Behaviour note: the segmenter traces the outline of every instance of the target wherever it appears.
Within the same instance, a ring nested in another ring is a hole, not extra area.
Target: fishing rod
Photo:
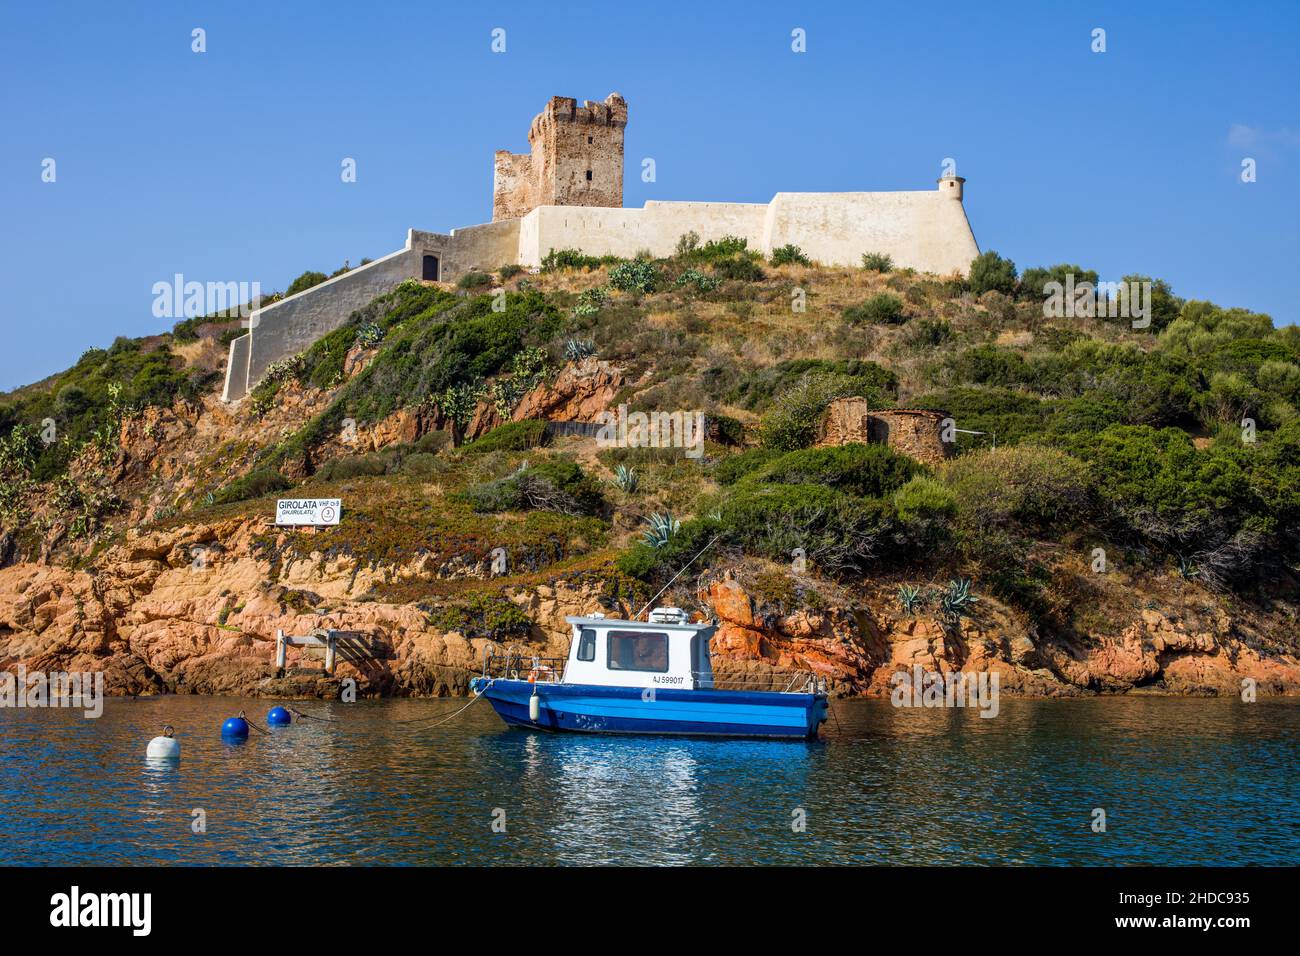
[[[684,566],[648,601],[644,607],[630,619],[635,622],[641,615],[653,605],[654,601],[664,593],[682,573],[686,571],[689,567],[723,535],[723,532],[719,532]]]

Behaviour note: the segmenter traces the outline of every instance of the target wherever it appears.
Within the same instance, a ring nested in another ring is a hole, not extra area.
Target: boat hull
[[[479,677],[470,682],[473,691],[486,697],[506,724],[534,729],[595,733],[815,739],[819,726],[827,717],[826,695],[752,691],[654,689],[653,694],[643,689],[576,684],[554,684]],[[530,699],[535,689],[539,699],[538,720],[530,719]]]

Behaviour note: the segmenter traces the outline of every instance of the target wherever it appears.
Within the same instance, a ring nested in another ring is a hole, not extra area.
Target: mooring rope
[[[291,712],[300,717],[315,720],[322,722],[339,722],[337,718],[327,717],[323,717],[303,712],[291,705],[286,708]]]
[[[389,725],[416,725],[432,721],[437,721],[431,726],[436,727],[449,721],[463,712],[477,700],[479,695],[474,695],[470,701],[450,715],[439,715],[408,720],[400,720],[390,721]],[[319,721],[317,722],[342,723],[338,718],[330,717],[324,717],[304,712],[289,704],[286,709],[299,717]]]
[[[479,700],[484,695],[480,693],[473,695],[469,702],[453,713],[439,720],[436,718],[421,718],[405,721],[394,721],[390,723],[402,725],[409,725],[418,724],[430,720],[438,720],[432,725],[431,729],[449,721],[462,713]]]
[[[238,715],[238,718],[244,720],[246,725],[264,735],[269,735],[269,731],[266,731],[247,719],[245,711],[241,710]]]

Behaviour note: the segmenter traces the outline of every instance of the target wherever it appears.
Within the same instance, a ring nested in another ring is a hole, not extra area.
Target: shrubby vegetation
[[[498,479],[471,485],[462,493],[475,512],[492,513],[514,511],[552,511],[570,515],[588,515],[598,513],[605,504],[598,487],[575,462],[564,458],[543,458],[532,462],[525,462],[508,475]]]
[[[849,307],[844,314],[845,319],[854,324],[900,324],[906,320],[902,301],[889,293],[880,293],[858,305]]]
[[[881,275],[809,274],[810,317],[790,319],[789,275],[764,282],[762,257],[737,236],[703,242],[687,233],[671,258],[623,260],[552,249],[543,271],[589,270],[588,276],[563,276],[548,295],[523,282],[494,313],[492,296],[471,293],[493,277],[478,273],[458,296],[411,280],[367,305],[300,355],[276,364],[252,395],[253,408],[269,414],[291,383],[322,389],[320,414],[263,448],[251,472],[210,495],[212,503],[231,503],[287,490],[285,472],[331,483],[415,475],[422,490],[446,486],[458,520],[505,526],[563,524],[610,530],[605,492],[637,518],[618,529],[635,542],[619,559],[623,571],[661,583],[715,537],[719,548],[785,562],[798,547],[820,573],[850,575],[922,568],[938,584],[908,600],[958,613],[964,580],[1035,610],[1045,607],[1047,551],[1085,554],[1096,544],[1145,567],[1168,567],[1211,587],[1248,590],[1300,559],[1300,330],[1275,327],[1268,316],[1180,298],[1157,278],[1126,277],[1152,283],[1151,326],[1133,329],[1128,317],[1051,317],[1043,309],[1047,283],[1097,283],[1097,273],[1075,264],[1024,269],[991,251],[978,257],[968,278],[913,275],[880,255],[864,254],[863,268]],[[120,340],[49,380],[0,399],[0,525],[18,528],[39,496],[61,508],[70,535],[91,535],[118,506],[105,475],[125,416],[215,389],[220,374],[188,369],[167,344],[196,336],[201,322],[179,323],[170,339]],[[450,438],[458,443],[479,401],[492,401],[503,418],[557,365],[598,354],[627,373],[615,402],[706,410],[710,433],[703,466],[670,449],[605,449],[597,456],[602,477],[546,449],[543,422],[509,422],[450,455],[441,450]],[[943,409],[960,427],[955,456],[933,472],[878,445],[812,448],[829,402],[851,394],[880,409],[898,404]],[[326,460],[345,418],[372,425],[405,407],[439,410],[439,432],[415,444]],[[359,348],[372,350],[366,367],[345,380],[346,357]],[[803,262],[800,249],[774,250],[772,264]],[[149,511],[174,516],[176,502],[160,496]],[[661,517],[652,545],[640,534],[653,513]],[[45,417],[56,421],[57,441],[40,440]],[[291,292],[324,280],[324,273],[304,273]],[[90,468],[69,470],[71,459],[86,452]]]
[[[464,446],[463,452],[467,454],[483,454],[500,451],[522,451],[543,445],[546,435],[546,421],[528,419],[520,421],[502,424],[476,440]]]
[[[812,262],[797,245],[788,244],[772,250],[769,260],[773,266],[778,266],[790,264],[795,264],[805,266],[810,266]]]
[[[138,339],[117,338],[108,349],[89,349],[72,368],[53,377],[44,387],[27,389],[7,401],[0,401],[0,436],[5,436],[22,423],[39,434],[46,419],[53,421],[53,440],[47,444],[42,440],[31,464],[31,476],[38,482],[50,481],[63,472],[72,458],[107,425],[115,429],[122,416],[148,406],[170,406],[179,398],[192,400],[215,385],[220,374],[186,368],[165,344],[147,350]]]

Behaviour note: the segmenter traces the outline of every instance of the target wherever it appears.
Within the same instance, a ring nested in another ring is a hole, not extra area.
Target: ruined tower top
[[[515,154],[502,150],[495,154],[493,221],[521,217],[541,205],[622,206],[624,132],[627,122],[627,103],[619,93],[611,93],[603,102],[585,101],[580,107],[573,97],[551,97],[543,111],[533,119],[528,135],[531,153]]]

